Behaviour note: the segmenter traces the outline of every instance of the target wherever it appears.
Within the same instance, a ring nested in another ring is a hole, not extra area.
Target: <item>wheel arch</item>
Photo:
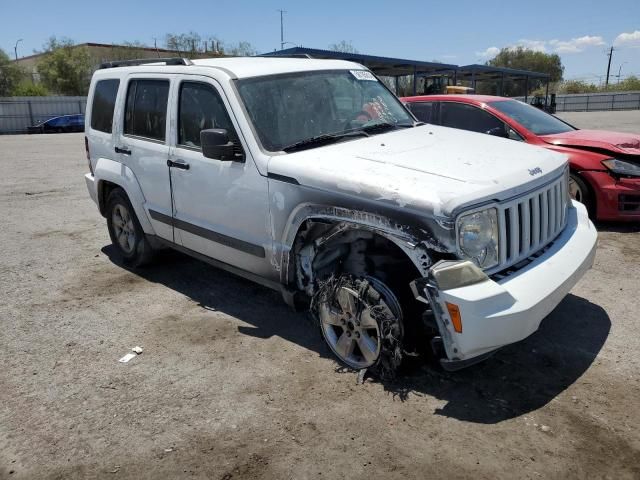
[[[301,261],[301,249],[313,244],[322,243],[340,235],[358,235],[353,232],[362,232],[366,236],[379,238],[393,245],[414,267],[416,276],[426,276],[429,268],[433,263],[432,253],[426,240],[416,235],[412,227],[399,225],[388,218],[377,214],[338,207],[315,205],[303,205],[294,211],[291,215],[280,244],[280,268],[281,282],[289,287],[299,288],[299,268]]]
[[[115,188],[121,188],[127,195],[132,205],[144,232],[153,235],[155,232],[144,207],[145,199],[141,188],[132,170],[124,164],[109,159],[101,158],[96,163],[94,173],[97,183],[97,195],[99,211],[104,216],[106,216],[106,206],[108,197],[111,191]]]
[[[584,175],[585,170],[570,168],[570,174],[580,179],[585,185],[587,189],[588,199],[588,203],[584,206],[586,206],[589,213],[592,218],[597,217],[598,211],[598,206],[600,202],[600,198],[601,192],[597,189],[589,175]]]

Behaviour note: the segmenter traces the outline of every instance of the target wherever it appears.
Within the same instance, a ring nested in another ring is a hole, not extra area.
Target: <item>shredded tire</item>
[[[319,287],[311,302],[311,314],[320,329],[319,305],[326,302],[331,305],[336,305],[336,295],[341,288],[345,287],[358,292],[358,309],[359,313],[367,306],[370,310],[371,316],[378,324],[380,335],[380,353],[375,363],[366,369],[384,381],[390,381],[396,379],[396,373],[402,361],[402,348],[403,334],[402,313],[398,301],[388,287],[374,277],[356,278],[350,275],[332,276],[324,282],[320,282]]]

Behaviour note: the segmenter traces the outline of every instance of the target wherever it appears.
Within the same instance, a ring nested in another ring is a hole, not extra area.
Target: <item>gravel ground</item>
[[[632,110],[628,111],[613,111],[591,112],[559,112],[557,116],[579,128],[586,129],[602,129],[640,134],[640,110]]]
[[[86,167],[81,134],[0,137],[0,216],[0,273],[0,478],[39,478],[262,478],[266,479],[379,478],[640,478],[640,339],[637,316],[640,257],[640,227],[602,225],[596,265],[529,339],[505,349],[483,363],[452,375],[430,365],[413,366],[397,383],[385,384],[370,380],[357,386],[355,373],[341,371],[304,315],[292,313],[273,292],[179,254],[165,254],[156,265],[139,271],[128,271],[114,258],[104,221],[87,195],[83,177]],[[117,360],[138,344],[145,352],[125,365]]]

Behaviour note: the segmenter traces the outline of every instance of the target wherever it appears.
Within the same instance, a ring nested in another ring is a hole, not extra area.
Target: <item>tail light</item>
[[[85,146],[86,156],[88,163],[89,169],[92,175],[94,174],[91,161],[89,146],[88,139],[86,135],[84,138]]]

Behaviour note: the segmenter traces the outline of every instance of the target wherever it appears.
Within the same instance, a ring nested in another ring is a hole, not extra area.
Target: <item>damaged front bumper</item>
[[[500,280],[490,279],[468,261],[456,262],[459,268],[451,268],[451,264],[443,266],[440,262],[431,268],[428,276],[412,283],[413,291],[417,298],[431,304],[441,335],[447,358],[440,361],[447,370],[456,370],[478,362],[492,354],[496,349],[523,339],[535,332],[544,318],[554,309],[593,264],[597,243],[597,233],[583,205],[575,202],[568,212],[568,221],[564,230],[541,255],[519,270]],[[439,275],[443,267],[449,270],[446,275]]]

